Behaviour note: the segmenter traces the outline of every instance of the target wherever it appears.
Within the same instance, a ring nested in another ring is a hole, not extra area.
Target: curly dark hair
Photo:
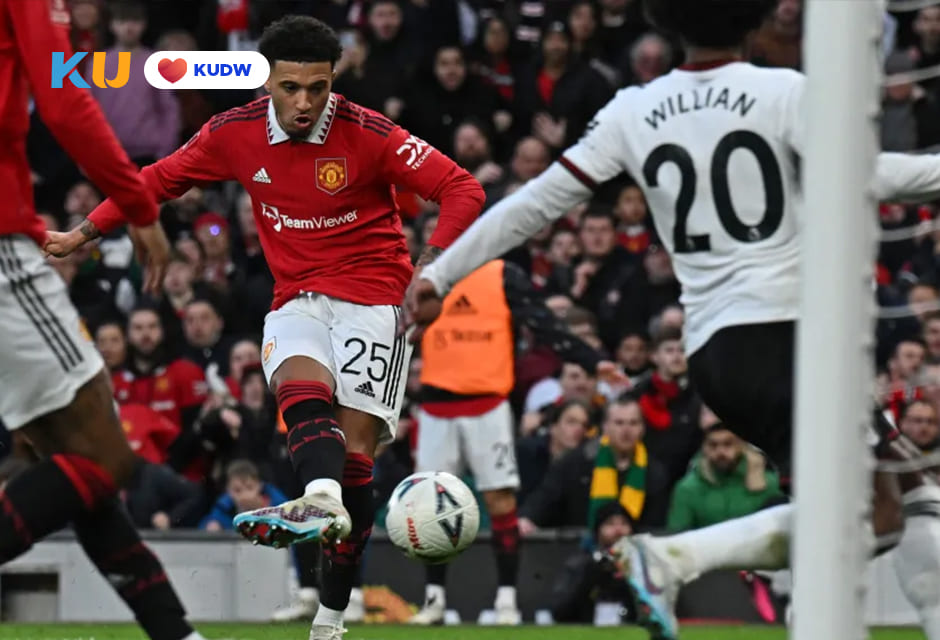
[[[273,22],[265,28],[259,42],[258,49],[273,68],[276,61],[299,62],[328,62],[334,67],[341,56],[342,50],[339,40],[333,29],[321,21],[308,16],[296,15],[288,15]]]
[[[644,0],[645,12],[648,20],[661,30],[677,35],[687,44],[702,47],[725,48],[743,45],[748,33],[758,28],[776,7],[778,0]]]

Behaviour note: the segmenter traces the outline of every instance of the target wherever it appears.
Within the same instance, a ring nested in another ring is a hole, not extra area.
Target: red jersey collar
[[[702,71],[717,68],[732,63],[741,62],[741,58],[725,58],[696,63],[688,63],[680,65],[679,69],[686,71]]]
[[[338,99],[336,94],[331,93],[323,112],[308,136],[303,141],[314,144],[324,144],[334,119]],[[273,145],[290,140],[290,138],[277,121],[273,101],[269,100],[267,116],[267,132],[269,144]]]

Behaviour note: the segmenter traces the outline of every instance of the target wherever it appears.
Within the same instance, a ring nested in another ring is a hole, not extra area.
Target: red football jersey
[[[303,292],[316,292],[364,305],[400,304],[412,270],[395,199],[395,185],[403,186],[427,199],[441,203],[439,223],[430,244],[445,248],[477,217],[485,197],[479,183],[450,159],[379,114],[332,94],[324,111],[306,139],[292,141],[278,124],[270,98],[266,97],[214,117],[194,137],[175,153],[141,171],[155,198],[161,201],[178,197],[194,185],[211,181],[236,180],[250,193],[262,247],[275,279],[274,309]],[[121,215],[107,200],[89,216],[104,234],[122,223]]]
[[[154,464],[164,464],[167,460],[169,447],[178,436],[181,429],[164,416],[144,405],[138,404],[127,404],[120,407],[120,417],[123,429],[129,444],[136,455]]]
[[[128,370],[117,371],[111,375],[115,398],[119,404],[140,404],[146,406],[168,419],[178,428],[182,427],[181,410],[195,406],[200,406],[208,396],[208,388],[203,369],[188,360],[177,359],[165,367],[160,367],[154,371],[152,375],[138,377]]]
[[[52,52],[63,52],[66,61],[73,55],[68,36],[69,16],[66,0],[0,0],[0,189],[4,202],[0,210],[0,235],[27,234],[40,244],[45,242],[45,225],[35,214],[31,176],[26,154],[26,137],[29,127],[29,97],[33,98],[43,121],[64,149],[82,168],[94,184],[113,197],[133,222],[147,225],[157,219],[158,211],[153,200],[147,198],[134,165],[130,162],[89,91],[75,87],[66,77],[61,88],[51,89]]]

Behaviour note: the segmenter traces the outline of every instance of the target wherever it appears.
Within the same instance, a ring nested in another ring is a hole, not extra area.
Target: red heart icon
[[[164,79],[171,83],[175,83],[186,74],[187,64],[183,58],[172,60],[165,58],[159,61],[158,66],[158,71]]]

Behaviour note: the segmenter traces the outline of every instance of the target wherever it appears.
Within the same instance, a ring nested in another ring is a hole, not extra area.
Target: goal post
[[[803,241],[801,310],[797,341],[794,482],[796,509],[792,556],[794,572],[793,637],[799,640],[856,640],[865,637],[864,600],[867,562],[873,545],[868,519],[872,468],[865,435],[872,416],[873,361],[872,352],[875,312],[872,282],[877,239],[876,204],[870,190],[879,145],[877,119],[880,102],[881,65],[880,42],[884,5],[878,0],[807,0],[804,64],[808,78],[804,103],[806,130],[802,171],[803,205],[801,230]]]

